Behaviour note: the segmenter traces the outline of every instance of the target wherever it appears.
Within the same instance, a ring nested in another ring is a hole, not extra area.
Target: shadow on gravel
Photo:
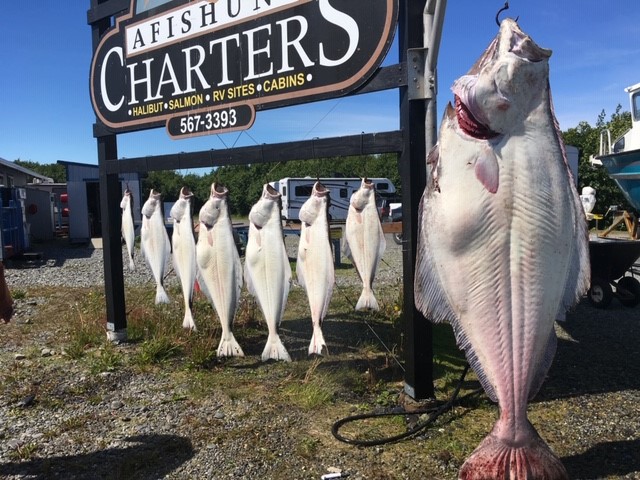
[[[92,453],[72,456],[37,458],[22,462],[0,464],[0,476],[11,475],[21,475],[41,479],[62,478],[72,480],[85,480],[103,479],[107,480],[126,479],[151,480],[163,477],[194,456],[195,452],[189,439],[172,435],[140,435],[124,439],[134,445],[121,448],[112,448]]]
[[[640,307],[630,308],[624,307],[616,301],[607,309],[601,310],[593,307],[584,299],[573,312],[567,314],[567,320],[558,324],[560,330],[566,332],[573,340],[559,339],[555,359],[536,401],[578,396],[586,394],[603,393],[640,389],[640,361],[629,361],[640,358]]]
[[[599,443],[580,454],[562,458],[562,461],[569,474],[570,478],[591,479],[609,478],[613,476],[617,477],[621,477],[628,474],[640,471],[640,457],[637,455],[640,450],[640,439],[629,441],[623,441]]]
[[[71,244],[66,239],[42,243],[33,243],[29,251],[9,258],[5,261],[7,268],[14,269],[25,269],[47,267],[60,267],[68,260],[88,258],[92,256],[95,249],[90,243]]]

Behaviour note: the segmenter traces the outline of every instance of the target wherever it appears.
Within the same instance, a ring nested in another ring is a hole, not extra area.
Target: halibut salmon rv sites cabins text
[[[324,187],[328,189],[330,193],[329,217],[330,221],[344,221],[347,217],[351,195],[361,187],[362,178],[297,178],[287,177],[270,183],[271,186],[282,195],[282,219],[292,221],[298,221],[300,209],[304,203],[310,196],[315,182],[320,181]],[[387,178],[370,178],[375,186],[376,194],[384,196],[396,193],[396,188],[392,181]]]

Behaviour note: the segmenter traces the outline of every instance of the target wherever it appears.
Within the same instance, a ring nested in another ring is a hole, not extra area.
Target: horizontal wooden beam
[[[109,161],[106,168],[108,173],[118,174],[125,173],[202,168],[230,165],[240,165],[283,161],[313,159],[336,156],[350,156],[383,153],[400,153],[403,148],[403,136],[401,131],[391,131],[356,135],[251,146],[228,149],[202,151],[114,160]]]

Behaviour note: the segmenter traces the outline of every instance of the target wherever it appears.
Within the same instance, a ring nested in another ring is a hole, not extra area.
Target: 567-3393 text
[[[206,134],[218,132],[237,130],[249,128],[253,122],[254,117],[253,110],[249,105],[239,105],[238,106],[215,110],[178,116],[169,119],[167,126],[168,131],[170,135],[175,137]]]

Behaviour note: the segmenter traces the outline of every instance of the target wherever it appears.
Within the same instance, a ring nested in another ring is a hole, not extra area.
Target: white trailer
[[[314,183],[319,180],[330,192],[330,201],[329,214],[331,221],[345,221],[347,216],[351,195],[361,187],[362,178],[313,178],[309,177],[301,178],[287,177],[269,184],[282,195],[282,218],[286,220],[299,221],[299,211],[305,201],[310,197]],[[386,178],[369,178],[375,185],[376,193],[386,195],[395,193],[396,189],[392,181]]]

